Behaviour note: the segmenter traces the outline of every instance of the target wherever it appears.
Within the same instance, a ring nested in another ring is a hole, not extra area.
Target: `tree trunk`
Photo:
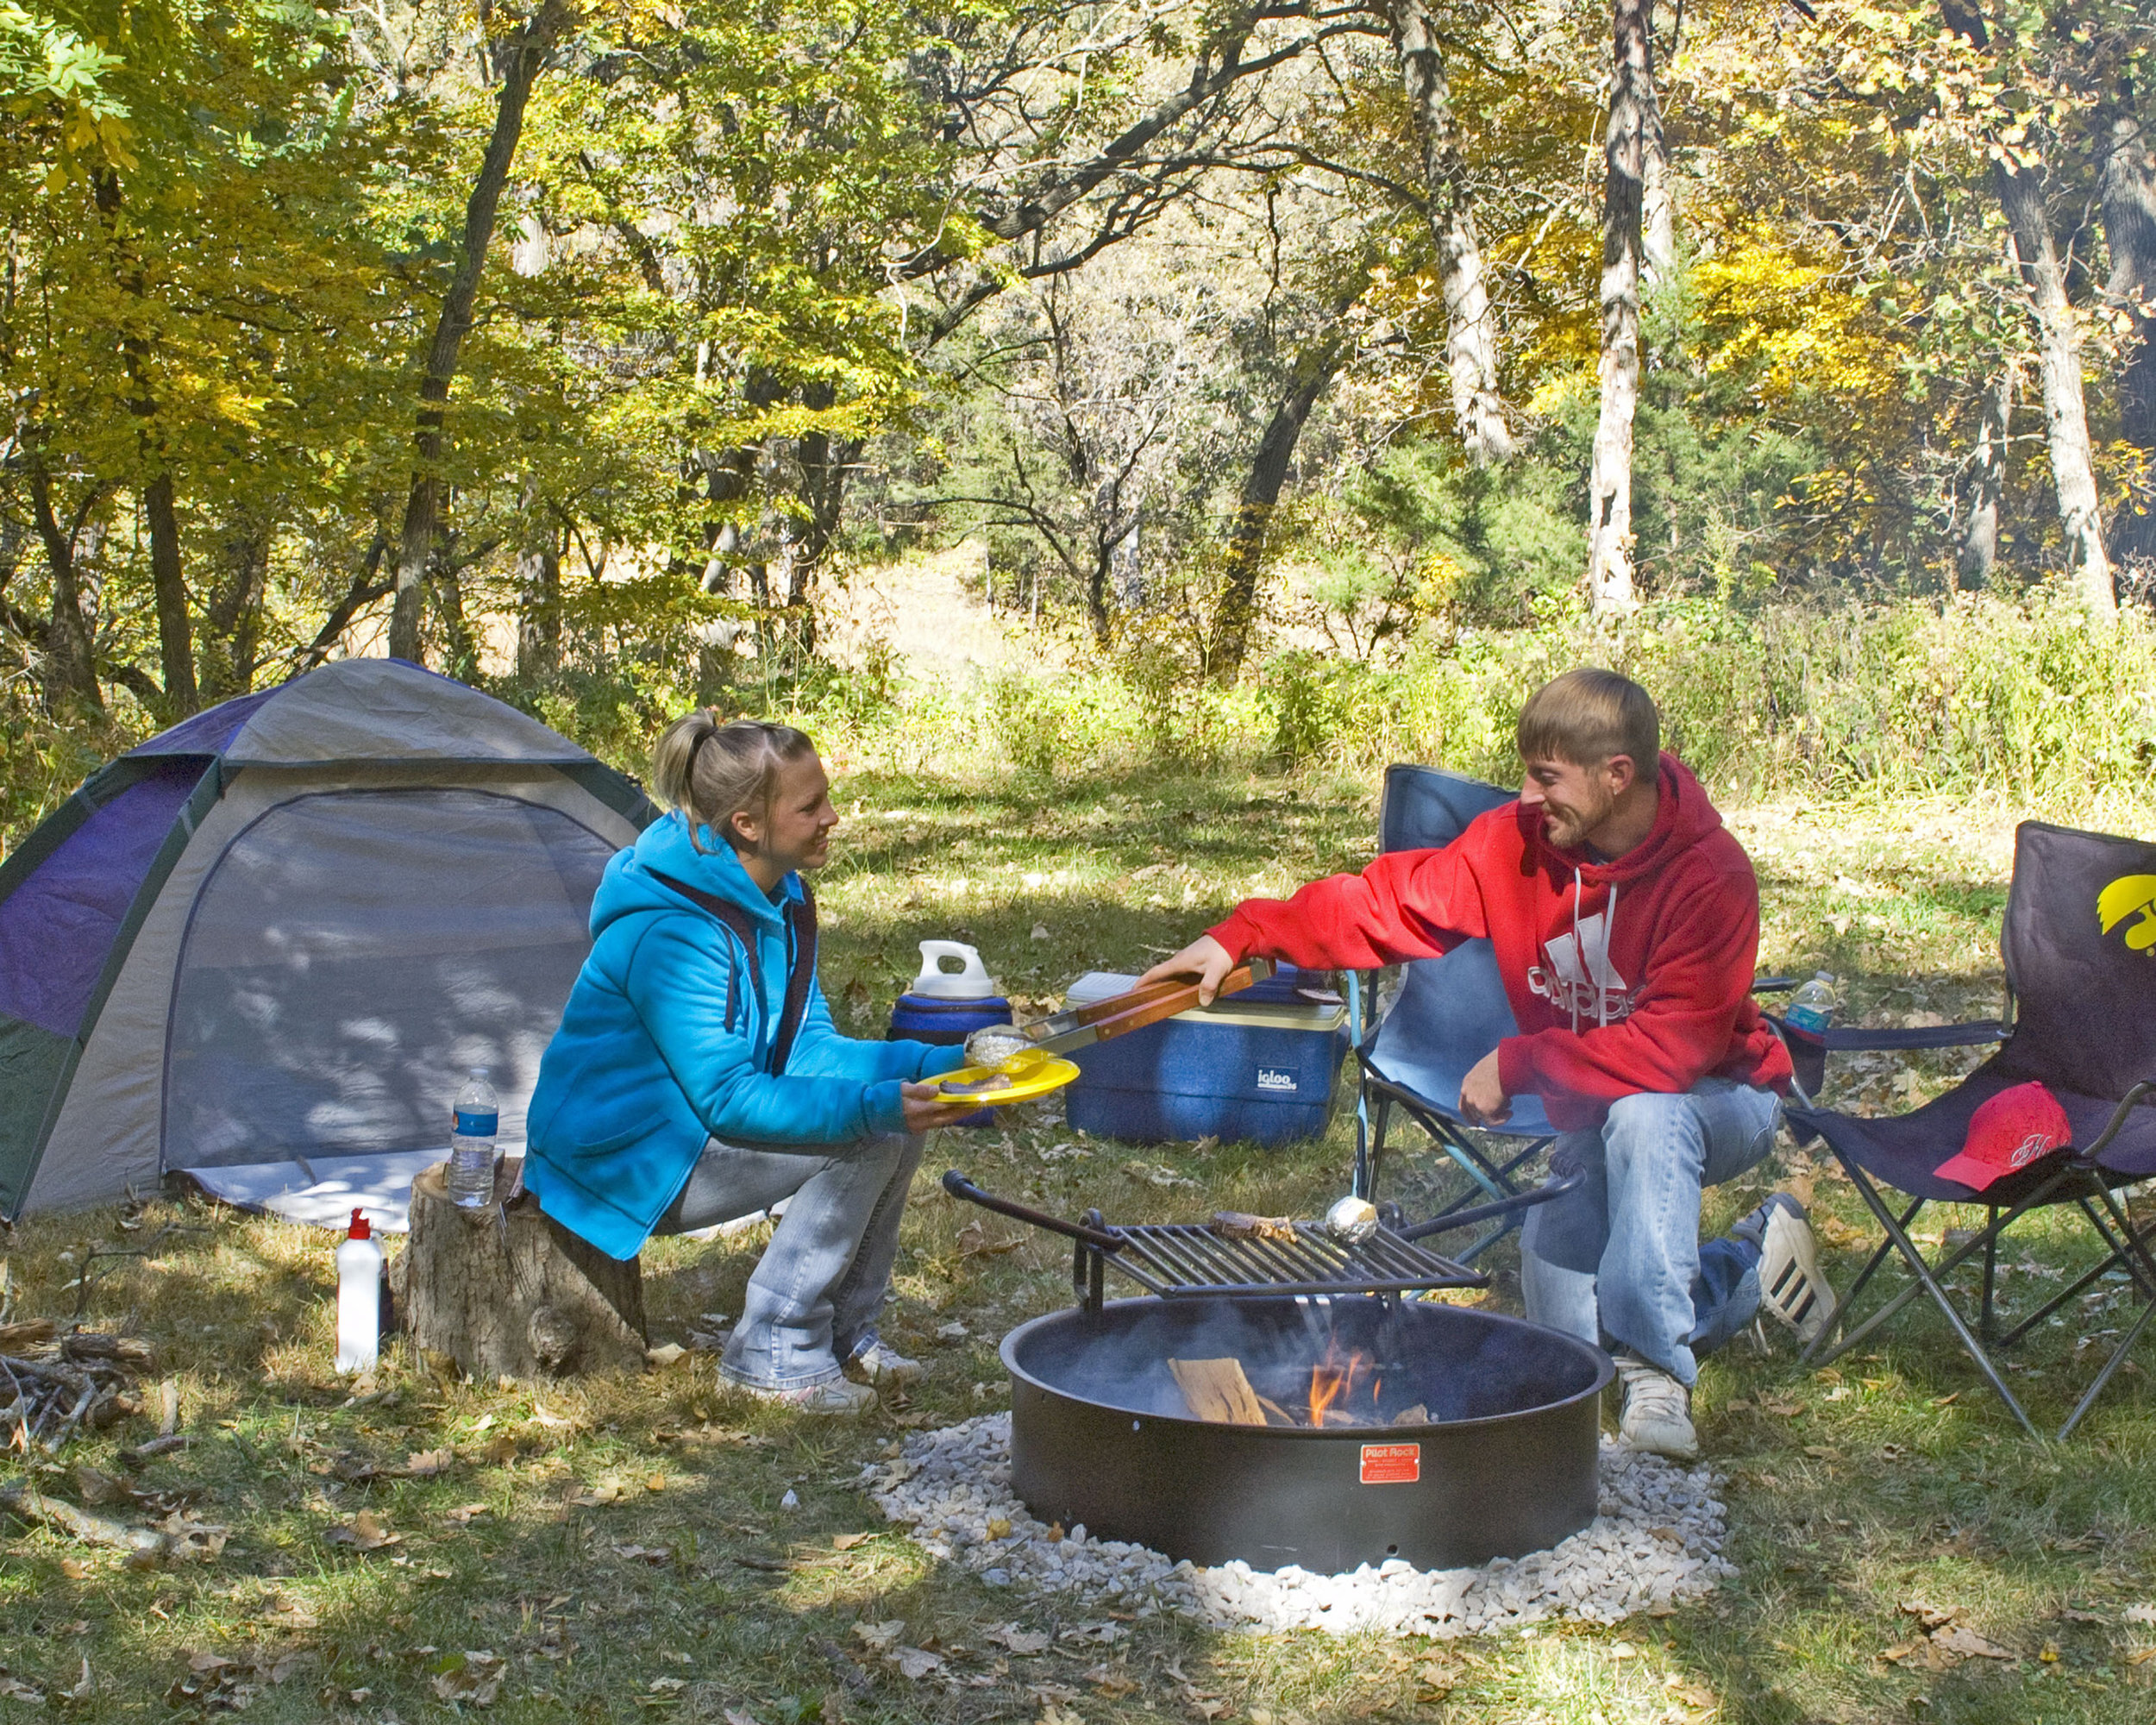
[[[2109,300],[2131,320],[2120,377],[2119,397],[2122,430],[2143,459],[2138,479],[2138,505],[2113,523],[2115,548],[2122,558],[2156,561],[2156,137],[2129,107],[2112,111],[2104,146],[2102,212],[2110,266],[2107,291]]]
[[[1957,562],[1960,584],[1977,589],[1988,585],[1996,562],[1999,511],[2002,493],[2010,422],[2017,392],[2017,372],[2010,364],[2003,368],[1983,397],[1976,445],[1960,474],[1960,531]]]
[[[560,530],[551,521],[533,522],[517,564],[518,592],[517,676],[529,684],[550,679],[559,671],[561,632]]]
[[[1312,410],[1347,357],[1350,344],[1337,330],[1300,356],[1286,392],[1277,404],[1259,443],[1240,495],[1223,560],[1221,588],[1206,651],[1210,674],[1223,681],[1233,680],[1247,655],[1267,535],[1301,432]]]
[[[204,610],[201,653],[203,702],[210,704],[249,692],[257,668],[261,617],[266,593],[272,527],[266,517],[240,509],[226,522],[219,549],[217,575]]]
[[[1515,449],[1499,390],[1497,320],[1489,298],[1470,187],[1451,102],[1449,82],[1427,0],[1386,0],[1401,75],[1421,144],[1429,219],[1439,260],[1440,282],[1448,318],[1447,353],[1456,425],[1470,461],[1478,466],[1509,458]]]
[[[562,0],[542,0],[538,10],[496,46],[493,59],[500,83],[494,127],[467,204],[461,248],[426,357],[415,432],[415,467],[400,535],[389,649],[393,656],[419,661],[424,586],[438,550],[445,487],[437,470],[443,449],[444,408],[458,363],[461,341],[472,325],[475,298],[497,218],[498,203],[513,162],[531,91],[555,41],[573,15]]]
[[[485,1380],[504,1374],[521,1379],[543,1374],[642,1371],[646,1344],[639,1262],[612,1260],[545,1216],[528,1193],[507,1199],[519,1164],[505,1160],[497,1176],[498,1202],[474,1209],[461,1209],[448,1197],[441,1164],[423,1172],[412,1183],[408,1245],[391,1266],[391,1285],[413,1341],[423,1350],[450,1356],[463,1373]]]
[[[91,628],[82,612],[77,563],[77,534],[61,528],[52,501],[49,478],[40,461],[33,460],[28,468],[34,521],[47,561],[50,592],[41,672],[41,695],[47,711],[59,717],[78,706],[102,714],[103,703],[95,669]]]
[[[142,504],[149,536],[154,606],[159,627],[165,723],[174,723],[194,712],[199,705],[186,589],[184,580],[172,476],[168,467],[158,473],[142,492]]]
[[[2037,166],[2033,162],[2015,169],[2002,160],[1995,167],[1995,182],[2039,332],[2039,381],[2058,503],[2065,533],[2067,585],[2093,614],[2115,614],[2116,599],[2109,562],[2104,547],[2084,396],[2078,326],[2067,295]]]
[[[1614,0],[1613,78],[1606,131],[1606,181],[1601,283],[1601,404],[1593,450],[1590,492],[1589,588],[1592,610],[1598,618],[1623,613],[1636,607],[1632,555],[1631,492],[1633,431],[1640,380],[1639,329],[1645,157],[1654,96],[1650,0]]]

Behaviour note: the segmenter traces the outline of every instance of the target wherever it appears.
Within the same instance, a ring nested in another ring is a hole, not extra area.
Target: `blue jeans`
[[[709,1140],[684,1189],[655,1232],[683,1233],[790,1201],[748,1284],[743,1311],[721,1357],[720,1377],[754,1388],[789,1389],[820,1385],[842,1376],[842,1362],[876,1341],[876,1316],[887,1292],[906,1196],[923,1151],[924,1137],[893,1134],[807,1153],[754,1150]]]
[[[1733,1239],[1698,1242],[1702,1190],[1745,1172],[1770,1153],[1781,1104],[1774,1093],[1709,1077],[1685,1094],[1639,1093],[1614,1102],[1601,1128],[1563,1134],[1553,1154],[1567,1158],[1588,1177],[1573,1195],[1530,1210],[1522,1234],[1522,1289],[1529,1317],[1601,1345],[1605,1337],[1690,1385],[1696,1378],[1696,1358],[1727,1340],[1751,1321],[1760,1302],[1758,1246]]]

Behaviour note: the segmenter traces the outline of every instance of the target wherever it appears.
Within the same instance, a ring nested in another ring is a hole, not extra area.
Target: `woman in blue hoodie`
[[[672,724],[655,752],[654,789],[672,811],[611,861],[592,904],[593,943],[543,1060],[530,1108],[525,1182],[548,1215],[617,1259],[634,1257],[651,1233],[687,1232],[791,1201],[749,1283],[744,1310],[720,1361],[721,1377],[755,1396],[817,1413],[857,1414],[874,1405],[876,1383],[906,1383],[920,1371],[878,1339],[875,1316],[887,1293],[905,1198],[928,1130],[956,1121],[978,1104],[943,1100],[926,1080],[962,1063],[963,1051],[909,1041],[861,1042],[837,1035],[815,975],[816,910],[801,875],[824,864],[837,817],[812,740],[793,728],[742,719],[723,724],[702,709]]]

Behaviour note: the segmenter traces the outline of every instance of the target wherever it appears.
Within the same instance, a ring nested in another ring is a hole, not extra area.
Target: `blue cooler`
[[[1063,1091],[1067,1120],[1075,1129],[1135,1142],[1193,1140],[1210,1136],[1272,1145],[1321,1135],[1329,1121],[1338,1071],[1348,1046],[1345,1004],[1306,1000],[1297,988],[1327,985],[1329,977],[1283,966],[1273,979],[1162,1023],[1071,1052],[1081,1075]],[[1074,1007],[1129,988],[1135,976],[1092,972],[1071,986],[1065,1004]]]
[[[921,941],[922,970],[910,988],[894,1004],[887,1034],[889,1039],[910,1039],[940,1045],[962,1045],[974,1030],[1012,1022],[1009,1000],[997,994],[975,948],[956,942]],[[995,1124],[995,1109],[985,1107],[954,1122],[968,1127]],[[944,958],[956,959],[962,968],[955,972],[942,968]]]

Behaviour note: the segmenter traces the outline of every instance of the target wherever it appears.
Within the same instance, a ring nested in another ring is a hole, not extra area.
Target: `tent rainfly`
[[[469,687],[401,661],[354,658],[203,712],[103,768],[0,865],[0,1214],[63,1209],[153,1193],[172,1170],[241,1201],[316,1185],[357,1192],[398,1188],[446,1149],[452,1101],[472,1066],[487,1065],[502,1101],[502,1141],[518,1144],[537,1065],[589,944],[588,908],[605,865],[656,812],[636,785],[530,717]]]

